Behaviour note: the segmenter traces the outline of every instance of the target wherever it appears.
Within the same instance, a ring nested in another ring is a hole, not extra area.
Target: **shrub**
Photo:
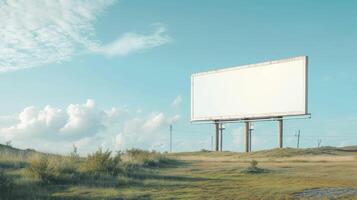
[[[50,166],[50,164],[49,160],[47,156],[39,155],[30,159],[28,168],[27,169],[28,172],[31,177],[36,178],[44,182],[51,182],[53,179],[56,173],[54,166]]]
[[[251,160],[250,162],[250,166],[243,170],[242,172],[244,173],[251,174],[255,174],[266,173],[270,172],[270,170],[264,169],[257,167],[258,165],[258,161],[254,160]]]
[[[61,173],[70,174],[74,175],[73,174],[77,173],[79,164],[80,162],[80,157],[77,151],[77,147],[73,145],[73,150],[74,151],[70,152],[69,156],[65,157],[58,158],[52,161],[56,164],[55,166],[56,170],[60,172]]]
[[[254,160],[251,160],[250,164],[251,166],[249,167],[253,168],[256,168],[258,164],[258,161]]]
[[[108,150],[104,151],[100,148],[94,153],[88,155],[84,163],[82,163],[81,168],[82,171],[88,173],[92,175],[99,175],[103,174],[116,175],[119,173],[120,169],[121,157],[121,153],[119,152],[113,157],[111,156],[112,152]]]
[[[172,161],[164,155],[155,151],[151,152],[138,149],[130,149],[132,150],[127,150],[127,152],[126,153],[129,158],[129,161],[132,163],[138,164],[143,166],[146,167],[159,167],[163,165],[169,164]]]
[[[1,169],[0,172],[0,199],[6,199],[10,198],[11,195],[13,190],[14,184],[12,180],[8,176],[7,177]]]
[[[54,174],[52,175],[54,175],[73,174],[77,172],[78,167],[78,162],[68,157],[58,157],[50,159],[49,158],[48,169],[49,167]]]
[[[146,159],[150,157],[150,152],[138,149],[132,148],[134,149],[127,150],[126,153],[128,156],[130,161],[133,162],[142,162]]]
[[[143,172],[144,172],[143,169],[140,164],[131,162],[123,162],[121,166],[121,171],[123,175],[133,177],[140,177]]]

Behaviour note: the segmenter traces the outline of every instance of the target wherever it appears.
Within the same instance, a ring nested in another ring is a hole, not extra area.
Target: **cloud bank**
[[[63,153],[68,152],[72,144],[77,145],[84,153],[92,151],[101,146],[112,149],[119,150],[123,150],[134,147],[145,149],[167,150],[167,131],[170,124],[179,120],[181,116],[175,115],[170,117],[161,112],[154,112],[147,114],[132,112],[126,109],[114,107],[108,110],[102,110],[96,107],[94,100],[88,99],[84,104],[69,104],[66,109],[60,109],[48,105],[41,109],[31,106],[25,108],[12,119],[10,125],[7,117],[0,117],[0,121],[7,121],[6,123],[0,123],[0,141],[3,142],[11,140],[13,144],[22,148],[33,148],[52,152]]]
[[[94,0],[90,1],[80,0],[67,1],[55,0],[48,1],[44,0],[0,0],[0,72],[5,72],[34,67],[52,63],[61,63],[69,60],[75,55],[87,51],[112,56],[124,56],[145,49],[156,47],[164,44],[170,41],[170,37],[166,33],[166,28],[162,25],[157,25],[155,30],[152,34],[146,35],[134,33],[128,33],[121,36],[111,43],[105,45],[101,44],[96,37],[94,23],[107,7],[113,5],[116,1],[106,0]]]

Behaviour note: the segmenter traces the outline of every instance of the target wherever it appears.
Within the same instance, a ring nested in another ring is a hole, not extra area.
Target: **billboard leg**
[[[249,134],[249,127],[250,129],[249,125],[250,126],[249,122],[245,122],[245,130],[244,128],[245,134],[245,152],[249,152],[249,148],[250,150],[249,145],[250,141]]]
[[[249,152],[252,152],[252,136],[251,123],[249,123]]]
[[[220,151],[223,151],[223,127],[222,126],[224,125],[220,124]]]
[[[215,123],[215,127],[216,137],[215,143],[216,141],[215,150],[215,151],[219,151],[219,123]]]
[[[282,118],[278,120],[278,136],[279,148],[283,148],[283,120]]]

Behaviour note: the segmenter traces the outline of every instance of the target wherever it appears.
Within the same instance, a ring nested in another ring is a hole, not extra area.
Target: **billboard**
[[[307,86],[308,64],[306,56],[292,58],[236,67],[222,69],[200,73],[193,74],[191,77],[191,121],[214,121],[256,119],[301,115],[308,114],[307,99]]]

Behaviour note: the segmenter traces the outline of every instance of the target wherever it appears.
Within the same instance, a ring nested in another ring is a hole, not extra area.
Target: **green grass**
[[[104,165],[111,167],[103,169],[99,164],[99,171],[104,172],[112,170],[113,166],[118,167],[119,171],[117,174],[109,173],[101,173],[94,175],[86,172],[80,167],[86,164],[88,158],[80,158],[76,160],[74,170],[64,170],[60,175],[67,174],[67,181],[53,182],[44,182],[34,177],[28,175],[28,167],[32,165],[29,156],[21,150],[21,156],[9,158],[9,153],[3,155],[4,149],[0,150],[0,165],[4,172],[6,177],[13,181],[13,194],[10,199],[294,199],[296,193],[313,188],[348,188],[357,189],[357,147],[340,148],[325,147],[317,149],[278,149],[262,151],[252,153],[214,152],[197,152],[166,154],[162,154],[134,149],[127,152],[120,153],[120,162],[113,161],[115,154],[108,156],[102,150],[103,157],[99,156],[100,163],[103,159],[113,163]],[[43,154],[31,151],[33,153],[48,156],[49,160],[68,159],[68,157]],[[336,197],[342,199],[357,199],[356,195]],[[15,149],[11,149],[12,153],[19,154]],[[96,170],[98,162],[93,163]],[[257,162],[252,162],[253,158]]]

